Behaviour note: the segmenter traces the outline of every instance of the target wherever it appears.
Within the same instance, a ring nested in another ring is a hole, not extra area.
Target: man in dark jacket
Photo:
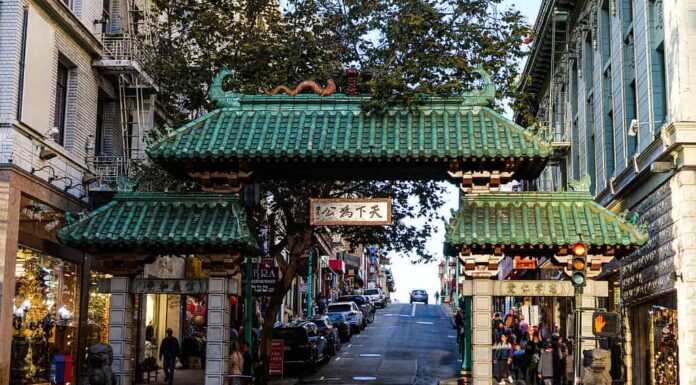
[[[166,331],[166,336],[162,341],[160,346],[159,357],[163,362],[163,370],[165,374],[165,381],[170,385],[172,385],[173,381],[174,369],[176,358],[180,357],[180,348],[178,340],[173,335],[173,330],[169,327]]]

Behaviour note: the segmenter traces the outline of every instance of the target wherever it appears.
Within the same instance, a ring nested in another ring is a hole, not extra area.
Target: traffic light
[[[571,247],[572,258],[571,263],[571,281],[574,287],[582,287],[586,286],[586,278],[587,256],[587,251],[586,247],[582,242],[578,242]]]

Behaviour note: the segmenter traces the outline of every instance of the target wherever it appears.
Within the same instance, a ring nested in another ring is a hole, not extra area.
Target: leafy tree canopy
[[[147,67],[161,87],[159,102],[169,111],[174,125],[183,123],[212,106],[206,98],[207,87],[223,64],[236,72],[226,87],[245,93],[254,93],[283,84],[293,87],[308,78],[322,83],[329,78],[335,79],[341,92],[346,67],[354,66],[361,72],[360,91],[371,94],[374,109],[397,103],[416,106],[424,95],[453,95],[475,87],[472,69],[480,63],[493,76],[500,99],[515,96],[515,79],[520,75],[517,64],[523,53],[520,43],[529,30],[519,11],[501,8],[501,0],[284,0],[279,3],[272,0],[154,0],[156,9],[152,32],[155,58]],[[433,258],[426,251],[425,243],[439,220],[437,210],[442,204],[443,185],[433,181],[267,181],[260,181],[262,206],[253,215],[258,229],[263,229],[269,253],[283,270],[283,278],[271,299],[263,330],[261,356],[265,359],[270,348],[272,326],[280,304],[296,275],[297,263],[313,245],[316,230],[307,224],[309,197],[353,196],[362,197],[393,197],[393,227],[346,227],[335,229],[354,244],[378,244],[389,250],[413,252],[426,259]],[[140,169],[141,175],[149,174],[142,188],[153,189],[196,188],[166,180],[155,165]],[[268,370],[264,359],[262,374]]]

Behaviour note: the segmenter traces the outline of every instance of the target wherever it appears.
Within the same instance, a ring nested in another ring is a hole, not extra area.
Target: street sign
[[[380,226],[392,224],[392,202],[391,198],[332,198],[328,199],[318,198],[312,198],[310,201],[310,224],[314,226],[352,225],[367,226]]]
[[[284,348],[284,340],[272,340],[270,356],[269,365],[269,375],[283,375]]]
[[[620,333],[621,323],[619,314],[614,312],[598,312],[593,312],[592,323],[592,331],[595,336],[602,337],[617,337]]]
[[[267,264],[253,264],[252,281],[251,283],[254,295],[267,296],[272,295],[275,285],[279,278],[279,268],[271,266]]]

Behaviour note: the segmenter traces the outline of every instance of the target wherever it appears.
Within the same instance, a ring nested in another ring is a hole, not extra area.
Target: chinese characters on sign
[[[131,287],[131,293],[142,294],[206,294],[208,290],[208,281],[205,279],[164,279],[142,278],[135,278]]]
[[[494,295],[501,296],[573,296],[573,288],[566,281],[498,281],[493,284]]]
[[[371,198],[349,199],[340,198],[331,199],[314,198],[310,200],[310,225],[356,225],[379,226],[392,224],[391,211],[391,198]]]

